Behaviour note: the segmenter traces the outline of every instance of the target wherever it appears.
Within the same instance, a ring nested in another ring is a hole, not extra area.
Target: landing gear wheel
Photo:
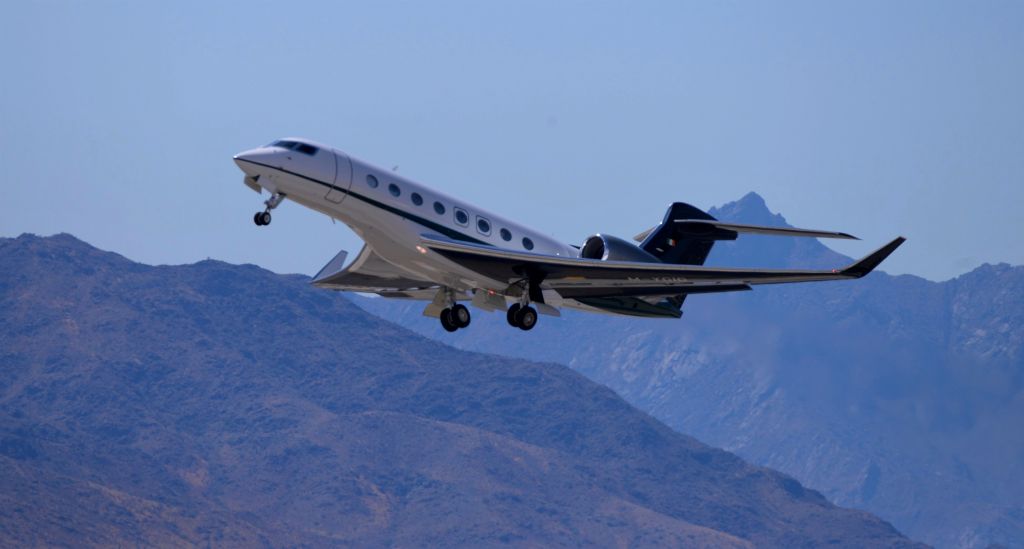
[[[441,311],[440,320],[443,328],[448,332],[452,332],[456,331],[459,327],[453,323],[452,310],[448,308]]]
[[[507,321],[510,326],[514,327],[518,327],[516,319],[516,315],[520,309],[521,305],[519,303],[515,303],[510,306],[507,312]]]
[[[254,214],[253,219],[254,223],[258,226],[262,226],[263,225],[261,222],[260,218],[261,212],[258,212]]]
[[[271,224],[271,215],[269,211],[263,211],[265,212],[260,212],[256,214],[258,218],[257,224],[265,226]]]
[[[530,306],[526,306],[517,311],[515,315],[515,320],[518,327],[525,331],[529,331],[536,325],[538,318],[536,310]]]
[[[471,319],[470,311],[463,304],[455,304],[450,310],[450,321],[458,328],[465,328],[469,326]]]

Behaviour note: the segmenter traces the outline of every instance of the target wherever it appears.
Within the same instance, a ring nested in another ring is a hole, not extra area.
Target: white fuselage
[[[338,150],[302,139],[284,140],[316,149],[314,154],[271,145],[235,155],[235,161],[247,176],[247,183],[267,190],[345,223],[384,259],[413,278],[427,280],[458,291],[487,290],[504,293],[510,281],[481,279],[480,275],[419,246],[422,235],[433,235],[514,250],[566,257],[578,257],[577,249],[507,219],[403,177],[396,173],[353,158]],[[561,301],[554,292],[544,292],[555,301]]]

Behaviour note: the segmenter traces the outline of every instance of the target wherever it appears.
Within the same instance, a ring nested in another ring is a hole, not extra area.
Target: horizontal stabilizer
[[[699,237],[706,234],[710,238],[720,239],[715,235],[721,231],[730,231],[736,233],[788,236],[849,239],[858,239],[854,236],[841,232],[804,229],[785,227],[773,227],[754,225],[730,223],[714,220],[692,219],[677,219],[673,221],[680,230],[687,236]]]

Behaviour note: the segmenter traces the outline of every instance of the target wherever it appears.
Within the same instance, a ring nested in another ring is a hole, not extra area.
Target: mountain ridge
[[[75,544],[360,545],[563,545],[594,544],[735,546],[769,545],[914,546],[890,525],[862,511],[839,508],[787,476],[756,466],[678,433],[628,405],[613,392],[562,366],[463,352],[431,341],[366,313],[342,297],[310,287],[307,278],[212,261],[182,266],[144,266],[65,236],[0,239],[0,394],[0,455],[5,504],[0,506],[0,543],[7,545]]]

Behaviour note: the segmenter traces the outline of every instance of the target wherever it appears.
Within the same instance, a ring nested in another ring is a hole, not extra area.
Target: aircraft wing
[[[859,278],[869,273],[906,240],[900,237],[850,265],[835,270],[803,270],[728,268],[659,263],[610,261],[554,256],[509,250],[455,241],[425,234],[421,239],[422,245],[463,266],[488,278],[513,283],[526,279],[538,280],[564,297],[584,296],[589,297],[670,295],[745,290],[751,285],[850,279]]]
[[[389,297],[401,297],[417,299],[432,299],[436,291],[436,284],[429,281],[412,278],[392,264],[383,259],[369,246],[364,246],[355,260],[346,268],[342,268],[347,255],[347,251],[341,251],[323,268],[313,277],[312,284],[321,288],[373,293]]]

